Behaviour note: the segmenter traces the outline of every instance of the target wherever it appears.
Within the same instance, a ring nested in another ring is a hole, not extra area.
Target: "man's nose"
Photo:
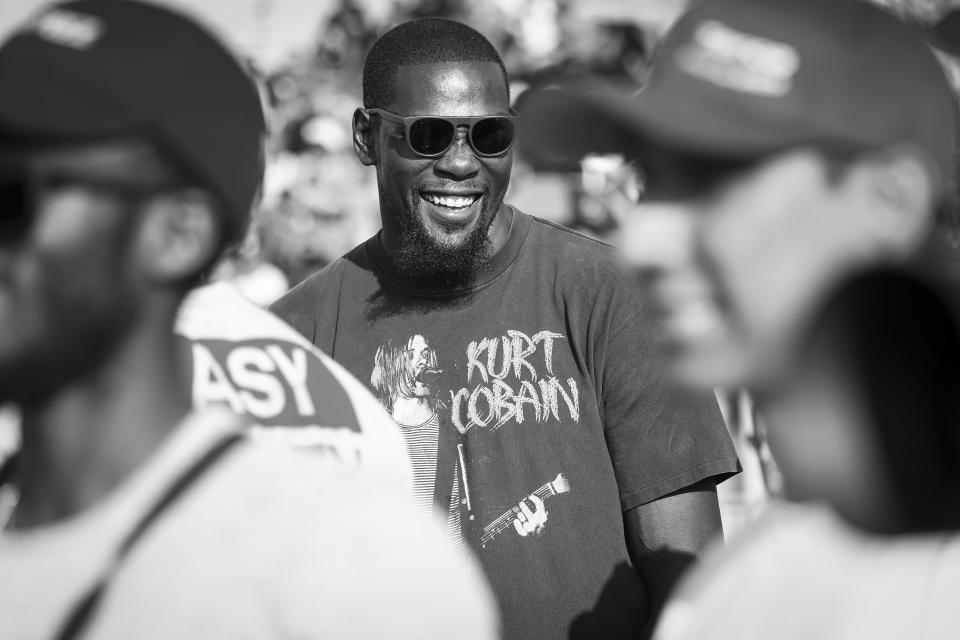
[[[625,257],[630,265],[645,271],[656,271],[680,267],[688,264],[693,260],[696,227],[695,216],[690,212],[689,207],[682,203],[654,202],[646,202],[637,205],[625,218],[623,226],[622,243]]]
[[[462,180],[471,177],[479,171],[480,163],[468,141],[468,129],[465,125],[457,128],[453,142],[444,154],[438,160],[436,164],[437,171],[450,176],[458,180]]]

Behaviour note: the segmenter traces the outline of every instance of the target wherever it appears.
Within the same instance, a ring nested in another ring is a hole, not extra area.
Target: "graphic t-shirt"
[[[713,398],[681,398],[663,386],[654,363],[637,293],[616,264],[617,253],[609,246],[506,207],[500,214],[511,216],[510,236],[487,270],[468,287],[456,288],[397,276],[376,236],[299,285],[274,305],[273,310],[361,380],[366,380],[396,422],[410,425],[434,413],[440,417],[433,502],[445,507],[456,493],[462,536],[479,556],[501,604],[506,638],[633,638],[647,619],[646,596],[636,571],[628,563],[622,512],[709,477],[724,477],[738,470],[736,455]],[[540,498],[547,516],[544,527],[519,536],[518,523],[528,519],[518,506],[535,507],[530,495]]]

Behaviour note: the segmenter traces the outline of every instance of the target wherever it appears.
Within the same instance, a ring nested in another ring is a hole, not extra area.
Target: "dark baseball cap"
[[[171,10],[132,0],[80,0],[47,6],[0,45],[0,137],[7,142],[46,144],[94,141],[129,135],[141,135],[217,197],[226,212],[225,227],[231,236],[244,228],[262,177],[262,148],[265,126],[260,98],[255,84],[239,62],[218,39],[191,20]]]
[[[626,151],[645,141],[676,151],[713,157],[747,160],[801,145],[822,145],[858,150],[906,143],[926,154],[949,190],[955,183],[956,100],[942,67],[930,49],[913,30],[882,9],[860,0],[704,0],[682,16],[668,33],[653,60],[650,78],[642,88],[593,81],[559,90],[541,92],[527,116],[543,134],[534,138],[557,149],[575,153]]]

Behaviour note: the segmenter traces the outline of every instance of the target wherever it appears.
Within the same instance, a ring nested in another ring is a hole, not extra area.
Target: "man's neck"
[[[15,526],[24,529],[62,520],[85,510],[115,488],[149,457],[190,408],[190,398],[180,379],[173,334],[168,330],[150,335],[146,332],[131,337],[105,366],[88,378],[62,390],[42,404],[23,408],[23,448],[19,474],[20,500],[16,511]]]
[[[514,211],[512,207],[501,204],[500,209],[491,226],[488,234],[493,248],[492,255],[495,255],[503,249],[509,238],[513,221]]]

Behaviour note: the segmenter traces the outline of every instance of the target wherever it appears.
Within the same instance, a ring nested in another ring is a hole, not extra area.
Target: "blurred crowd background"
[[[514,101],[520,101],[529,85],[589,73],[641,82],[659,37],[686,6],[688,0],[348,0],[191,0],[167,0],[196,14],[220,31],[248,58],[251,69],[261,79],[270,122],[267,171],[262,202],[246,242],[223,264],[217,277],[232,279],[254,301],[266,305],[299,280],[373,234],[380,225],[374,172],[354,159],[350,131],[351,112],[361,103],[361,71],[366,52],[377,36],[399,22],[422,16],[444,16],[466,22],[489,38],[502,54],[511,77]],[[526,156],[521,148],[507,200],[527,212],[616,243],[620,211],[633,203],[643,186],[636,184],[633,173],[617,158],[594,157],[572,167]],[[958,31],[959,19],[950,12],[960,7],[960,0],[875,0],[897,10],[936,40],[936,27]],[[960,88],[960,65],[944,50],[942,56]]]
[[[502,54],[511,77],[513,101],[522,101],[524,91],[532,84],[584,74],[598,74],[640,83],[658,39],[690,0],[324,0],[154,0],[189,11],[221,33],[244,56],[261,82],[270,125],[264,196],[247,239],[222,266],[218,277],[231,279],[250,297],[264,306],[307,275],[370,236],[380,225],[374,172],[354,159],[350,134],[351,113],[361,102],[361,71],[366,52],[377,36],[397,23],[421,16],[443,16],[463,21],[487,36]],[[570,167],[525,155],[521,146],[507,200],[527,212],[616,243],[619,213],[637,199],[642,187],[618,158],[594,157]],[[927,33],[960,89],[960,63],[948,42],[960,42],[960,0],[873,0],[892,8]],[[4,0],[0,9],[0,36],[41,4],[40,0]]]
[[[658,40],[689,0],[154,0],[176,6],[200,18],[229,41],[244,57],[261,84],[268,117],[267,165],[262,200],[246,240],[220,265],[215,277],[229,280],[255,302],[266,306],[293,285],[372,235],[380,225],[375,173],[354,157],[350,127],[353,110],[361,104],[361,72],[366,52],[378,36],[395,24],[417,17],[442,16],[465,22],[485,35],[500,50],[512,80],[511,93],[516,104],[529,86],[589,73],[641,83]],[[616,157],[593,157],[571,166],[525,155],[521,146],[506,201],[533,215],[548,219],[616,244],[620,215],[643,191],[629,167]],[[721,404],[740,452],[746,472],[721,486],[721,502],[728,536],[760,511],[770,496],[779,493],[779,478],[748,397],[738,392],[720,393]],[[920,29],[937,49],[956,87],[960,90],[960,0],[873,0],[891,8]],[[0,5],[0,36],[42,3],[38,0],[4,0]]]

